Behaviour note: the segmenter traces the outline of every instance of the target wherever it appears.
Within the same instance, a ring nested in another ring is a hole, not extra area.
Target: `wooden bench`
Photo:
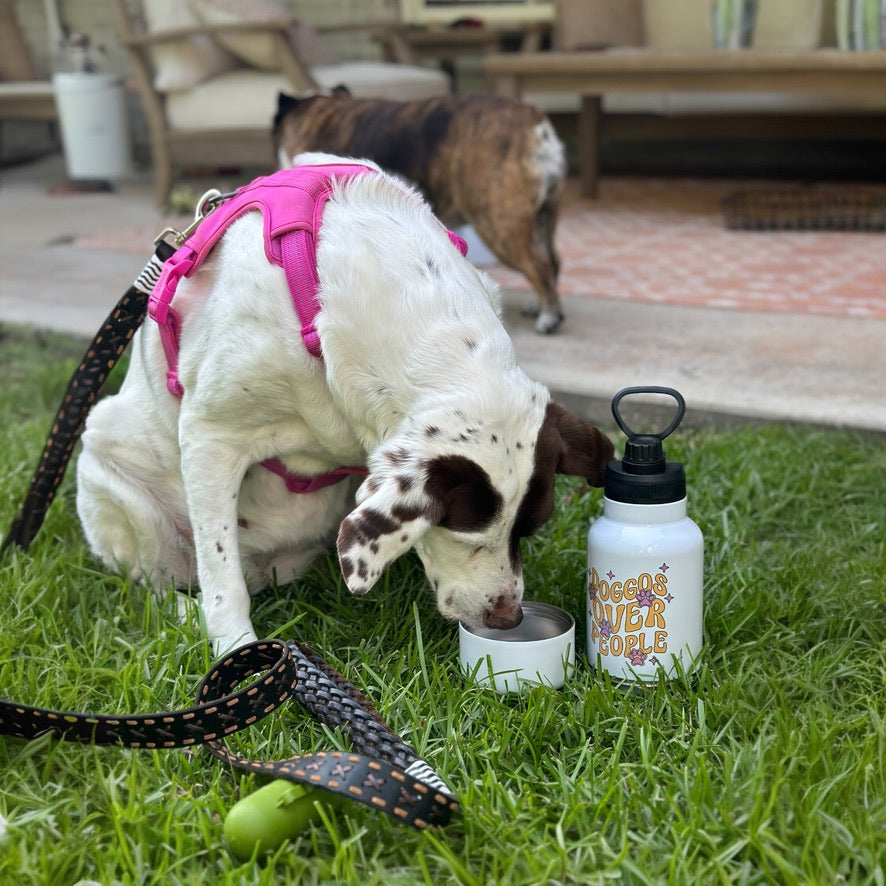
[[[30,119],[56,121],[58,117],[52,83],[47,79],[38,79],[25,39],[17,18],[15,4],[9,0],[0,0],[0,121],[7,119]]]
[[[58,117],[53,87],[50,81],[9,81],[0,83],[0,119],[24,119],[56,121]]]
[[[886,51],[850,52],[828,49],[801,52],[773,51],[666,52],[637,48],[599,51],[510,53],[486,55],[483,67],[498,94],[520,97],[529,92],[574,92],[581,96],[578,124],[579,165],[583,195],[596,196],[600,171],[599,137],[601,122],[601,99],[604,94],[656,92],[721,92],[796,93],[842,96],[850,103],[852,98],[886,97]]]

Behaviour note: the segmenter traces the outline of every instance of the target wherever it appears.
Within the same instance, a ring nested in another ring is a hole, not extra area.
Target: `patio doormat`
[[[811,188],[793,187],[776,189],[757,189],[734,192],[721,201],[725,224],[728,229],[769,231],[776,230],[846,231],[877,232],[886,230],[886,197],[872,192],[840,188]]]

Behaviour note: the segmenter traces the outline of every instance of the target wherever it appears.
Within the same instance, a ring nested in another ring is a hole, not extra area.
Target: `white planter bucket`
[[[114,179],[124,177],[130,173],[131,156],[122,78],[112,73],[60,73],[53,76],[53,82],[59,114],[62,141],[68,175],[73,179]]]

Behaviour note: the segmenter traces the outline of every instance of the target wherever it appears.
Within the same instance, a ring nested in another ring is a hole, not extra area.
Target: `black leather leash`
[[[418,828],[445,824],[459,807],[451,792],[424,761],[384,723],[376,711],[345,678],[315,654],[290,641],[266,640],[243,645],[215,663],[198,688],[194,706],[179,711],[117,716],[57,711],[0,700],[0,733],[31,740],[48,733],[66,740],[143,749],[171,749],[203,744],[214,757],[236,768],[321,788],[380,810]],[[321,721],[344,732],[356,752],[321,752],[279,760],[258,761],[233,753],[224,746],[224,737],[252,726],[293,698]]]
[[[217,662],[199,686],[195,705],[185,710],[147,714],[114,716],[48,710],[0,699],[0,733],[31,740],[48,732],[66,740],[149,749],[177,748],[203,744],[214,757],[237,768],[299,782],[336,793],[388,813],[399,820],[419,828],[445,824],[459,807],[450,790],[429,765],[385,724],[378,712],[356,688],[317,654],[290,641],[265,640],[241,646]],[[24,503],[4,539],[0,552],[14,545],[27,549],[39,530],[60,485],[87,416],[108,377],[146,316],[148,298],[165,261],[175,248],[159,237],[155,254],[103,323],[70,381],[50,431]],[[321,722],[345,732],[355,752],[323,752],[276,761],[255,761],[230,752],[223,743],[224,737],[253,725],[293,697]],[[183,234],[176,233],[178,245],[201,219],[206,197],[200,200],[194,225]]]
[[[60,485],[89,411],[99,396],[108,377],[146,316],[148,298],[164,261],[174,253],[174,247],[160,240],[154,254],[132,286],[125,292],[101,326],[68,384],[50,431],[24,503],[5,536],[0,552],[14,545],[27,549],[39,530]]]

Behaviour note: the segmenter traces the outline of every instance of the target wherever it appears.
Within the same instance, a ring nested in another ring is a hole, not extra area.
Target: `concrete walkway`
[[[566,322],[555,336],[538,337],[520,310],[529,302],[525,292],[505,291],[505,321],[524,369],[551,389],[569,408],[606,427],[612,426],[608,403],[618,390],[629,385],[662,385],[677,388],[687,400],[687,425],[751,420],[790,421],[886,432],[886,320],[764,313],[641,303],[565,295]],[[0,171],[0,266],[0,322],[26,324],[90,337],[140,270],[150,250],[150,237],[146,237],[144,254],[88,247],[73,242],[100,232],[145,226],[156,234],[166,222],[152,205],[149,180],[144,176],[122,184],[115,193],[51,195],[50,187],[65,180],[61,158],[52,156],[41,161]]]

